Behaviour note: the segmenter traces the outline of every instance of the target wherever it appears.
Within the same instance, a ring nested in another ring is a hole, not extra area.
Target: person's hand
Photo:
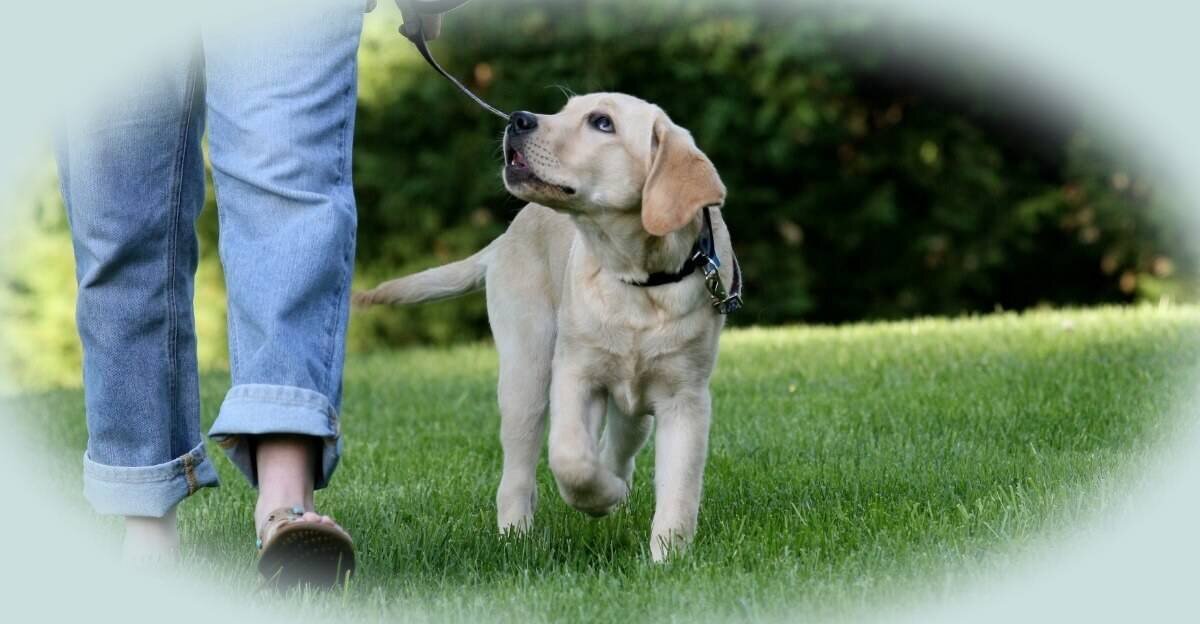
[[[406,34],[412,36],[416,34],[413,30],[414,26],[409,24],[412,20],[411,13],[415,12],[419,21],[421,30],[426,41],[434,40],[440,35],[443,15],[447,12],[467,2],[469,0],[398,0],[397,3],[401,8],[405,18],[405,26]]]
[[[442,24],[444,14],[438,13],[439,14],[420,15],[422,32],[426,41],[430,41],[435,39],[440,35]]]

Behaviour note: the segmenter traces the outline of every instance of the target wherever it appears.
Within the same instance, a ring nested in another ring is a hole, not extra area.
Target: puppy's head
[[[514,112],[504,136],[505,167],[502,173],[507,190],[517,197],[569,213],[640,212],[644,230],[656,236],[663,236],[688,224],[702,207],[722,204],[726,190],[711,162],[696,146],[689,132],[673,123],[659,107],[624,94],[602,93],[572,97],[560,112],[550,115]]]

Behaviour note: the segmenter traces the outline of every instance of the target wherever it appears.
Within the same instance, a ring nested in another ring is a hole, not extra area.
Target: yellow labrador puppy
[[[359,305],[412,303],[461,295],[486,286],[488,314],[500,361],[498,393],[504,460],[496,503],[500,531],[525,531],[531,526],[536,503],[535,473],[549,412],[549,463],[563,499],[574,508],[599,517],[626,500],[634,473],[634,458],[656,426],[656,507],[649,541],[653,559],[660,562],[689,543],[696,529],[711,412],[709,385],[724,319],[691,256],[699,238],[707,231],[720,258],[733,259],[729,236],[719,211],[726,191],[715,169],[686,130],[674,124],[659,107],[625,94],[602,93],[573,97],[558,114],[514,113],[505,133],[503,181],[512,194],[528,202],[503,235],[469,258],[385,283],[354,298]],[[718,272],[724,284],[733,284],[736,262],[726,262]]]

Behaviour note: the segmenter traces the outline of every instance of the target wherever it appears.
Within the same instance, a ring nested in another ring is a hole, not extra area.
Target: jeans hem
[[[253,436],[281,434],[305,435],[319,438],[323,441],[320,464],[314,477],[315,488],[319,489],[326,486],[339,461],[342,448],[339,417],[331,402],[321,393],[299,387],[263,384],[241,384],[233,387],[226,396],[219,414],[208,435],[223,448],[229,458],[256,488],[258,484],[253,449]]]
[[[163,517],[182,500],[200,489],[218,484],[217,474],[201,443],[187,453],[168,462],[151,466],[124,467],[101,464],[92,460],[84,452],[84,495],[97,513],[108,515]]]

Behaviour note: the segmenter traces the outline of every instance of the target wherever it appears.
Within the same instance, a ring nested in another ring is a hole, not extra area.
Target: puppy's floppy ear
[[[669,120],[665,114],[660,112],[653,125],[651,145],[651,164],[642,195],[641,217],[645,230],[654,236],[663,236],[682,227],[694,219],[699,210],[707,206],[723,204],[726,190],[714,166],[704,153],[698,149],[689,133]]]

